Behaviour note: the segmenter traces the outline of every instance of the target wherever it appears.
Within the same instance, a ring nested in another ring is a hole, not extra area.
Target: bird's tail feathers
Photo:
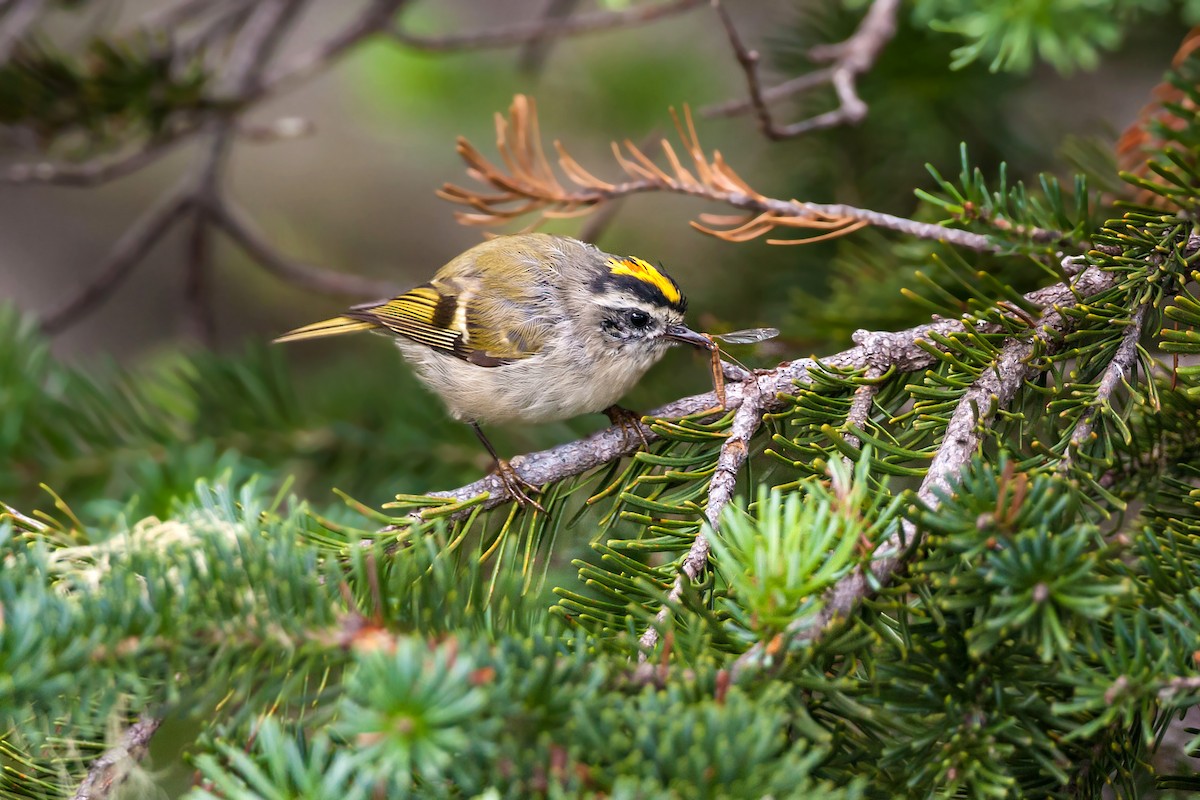
[[[356,332],[373,329],[379,327],[377,323],[343,316],[333,318],[314,323],[292,330],[274,339],[275,343],[287,342],[341,335]]]

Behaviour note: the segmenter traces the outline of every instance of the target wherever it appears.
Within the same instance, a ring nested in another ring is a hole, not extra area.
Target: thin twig
[[[541,71],[556,40],[553,34],[545,31],[523,43],[517,55],[517,66],[520,71],[534,76]],[[576,10],[580,0],[547,0],[545,8],[540,16],[545,23],[557,22],[570,17]]]
[[[1069,470],[1075,455],[1081,447],[1092,439],[1095,422],[1102,407],[1110,403],[1113,395],[1120,384],[1128,379],[1135,367],[1138,356],[1138,345],[1149,308],[1150,303],[1143,303],[1134,311],[1120,343],[1103,373],[1097,388],[1095,400],[1078,422],[1072,433],[1069,444],[1058,465],[1058,471],[1064,473]]]
[[[147,11],[137,22],[137,28],[144,32],[171,31],[183,25],[232,3],[247,5],[253,0],[183,0],[173,5],[167,4]]]
[[[325,69],[356,45],[373,36],[387,31],[395,14],[411,0],[370,0],[362,11],[353,21],[336,33],[277,69],[266,74],[256,94],[241,98],[243,102],[253,102],[306,79]]]
[[[432,51],[468,50],[514,46],[543,38],[574,36],[646,24],[702,6],[706,0],[670,0],[662,3],[647,3],[616,11],[600,11],[555,19],[547,18],[469,33],[438,36],[425,36],[410,33],[399,26],[392,29],[392,36],[399,42],[416,49]]]
[[[191,198],[187,193],[176,190],[163,196],[120,237],[93,277],[69,299],[44,315],[41,321],[41,329],[49,335],[59,333],[77,322],[106,299],[131,273],[136,265],[163,236],[171,226],[191,206]]]
[[[49,184],[65,186],[93,186],[117,179],[138,171],[154,163],[199,130],[199,126],[193,125],[176,131],[165,137],[151,141],[131,152],[116,158],[101,158],[78,163],[37,162],[13,164],[0,173],[0,183],[19,184]]]
[[[259,0],[254,11],[241,28],[232,46],[215,91],[217,97],[240,102],[259,88],[260,76],[280,43],[307,0]]]
[[[856,389],[847,416],[846,422],[847,428],[855,427],[864,430],[869,420],[875,397],[879,389],[879,385],[874,379],[878,378],[882,372],[878,367],[873,366],[867,369],[866,377],[872,381],[861,385]],[[859,437],[852,432],[848,432],[843,439],[852,447],[857,448],[862,444]],[[849,457],[845,457],[845,461],[849,462]]]
[[[769,104],[796,94],[802,93],[830,82],[834,71],[832,67],[825,67],[795,77],[775,86],[762,89],[757,93],[763,102]],[[749,98],[741,98],[703,107],[697,112],[704,118],[716,118],[736,116],[754,109],[754,101]]]
[[[712,115],[738,113],[749,108],[755,112],[764,135],[773,140],[792,138],[812,131],[860,122],[867,114],[867,105],[857,93],[857,78],[871,69],[882,48],[896,35],[899,0],[874,0],[854,34],[840,43],[811,48],[809,55],[814,61],[833,62],[830,67],[788,82],[772,90],[763,90],[758,74],[759,54],[746,47],[720,0],[712,0],[738,62],[745,75],[750,100],[741,105],[724,104],[708,111]],[[775,122],[768,107],[769,102],[792,94],[811,89],[824,83],[831,84],[840,102],[836,109],[791,124],[782,126]]]
[[[397,293],[398,287],[392,283],[373,280],[354,275],[333,272],[290,259],[277,252],[267,239],[254,225],[248,216],[227,197],[222,197],[211,209],[215,224],[234,240],[252,259],[269,272],[298,286],[325,294],[361,299],[389,297]]]
[[[624,198],[611,201],[605,204],[590,216],[578,233],[578,238],[585,242],[596,243],[607,229],[614,221],[624,202]],[[638,147],[643,153],[657,157],[662,135],[658,130],[653,130],[639,143]]]
[[[212,270],[211,233],[207,209],[198,205],[194,211],[188,236],[184,294],[185,326],[188,334],[210,348],[215,342],[215,316],[212,304],[211,274]]]
[[[73,796],[73,800],[104,800],[109,797],[134,766],[144,758],[148,751],[150,740],[163,721],[144,714],[127,729],[118,744],[93,761],[86,776]]]

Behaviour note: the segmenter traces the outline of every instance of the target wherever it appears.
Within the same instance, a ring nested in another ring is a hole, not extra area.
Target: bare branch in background
[[[211,231],[207,210],[198,206],[193,215],[187,241],[184,298],[185,329],[192,336],[207,346],[214,346],[216,337],[215,314],[212,303],[212,252]]]
[[[46,5],[46,0],[13,0],[6,12],[0,19],[0,63],[7,62],[12,54],[15,47],[28,32],[41,16]]]
[[[517,66],[520,71],[533,75],[541,71],[555,43],[556,39],[547,32],[523,42],[517,55]],[[553,24],[571,16],[575,12],[580,0],[547,0],[541,16],[543,21]]]
[[[394,15],[411,0],[370,0],[356,18],[341,30],[311,48],[277,70],[267,73],[258,92],[241,99],[245,103],[253,102],[283,89],[292,84],[305,80],[326,69],[352,48],[367,39],[388,30]]]
[[[396,287],[299,264],[279,254],[224,193],[206,182],[203,175],[218,175],[227,159],[230,132],[242,129],[241,116],[259,101],[325,69],[358,44],[381,33],[410,48],[441,51],[543,44],[558,38],[645,25],[703,6],[704,0],[669,0],[642,3],[618,10],[575,13],[565,0],[555,0],[541,19],[474,33],[439,36],[417,36],[402,28],[395,18],[412,0],[367,0],[348,23],[288,61],[274,64],[274,56],[309,0],[218,0],[206,3],[184,0],[146,14],[136,31],[163,34],[173,42],[180,27],[189,33],[176,45],[189,53],[221,53],[210,107],[173,121],[166,134],[121,154],[75,164],[47,162],[11,165],[0,174],[0,182],[92,186],[125,177],[155,163],[182,143],[203,135],[223,145],[203,149],[193,173],[168,194],[179,202],[173,213],[188,205],[226,233],[263,268],[304,288],[361,298],[375,297]],[[701,150],[689,112],[677,123],[685,152],[678,154],[666,140],[662,144],[669,167],[658,167],[646,154],[650,147],[626,141],[613,151],[628,180],[612,184],[594,177],[560,147],[558,162],[568,181],[561,183],[541,151],[532,104],[519,96],[513,103],[511,124],[497,119],[500,152],[513,156],[509,173],[490,164],[464,139],[458,146],[474,177],[501,192],[498,196],[447,186],[442,195],[472,209],[458,216],[464,224],[491,225],[529,214],[544,219],[587,214],[620,198],[641,192],[667,191],[717,202],[747,212],[737,217],[701,215],[694,227],[729,241],[745,241],[780,228],[806,229],[809,238],[772,243],[818,241],[872,225],[977,250],[994,249],[984,236],[849,207],[773,199],[754,191],[714,152],[710,157]],[[72,299],[46,316],[46,330],[60,331],[103,302],[176,217],[157,210],[129,229],[95,277]],[[888,18],[894,15],[894,0],[876,0],[856,34],[842,44],[814,51],[814,57],[834,60],[833,70],[865,71],[889,35]],[[38,1],[10,2],[0,38],[26,28],[13,24],[42,6]],[[202,259],[194,260],[187,283],[189,304],[207,295],[198,288]],[[208,252],[194,245],[208,237],[193,230],[192,252]],[[588,229],[593,238],[605,222],[600,216]]]
[[[713,4],[723,25],[735,55],[746,77],[749,99],[712,107],[702,112],[705,116],[727,116],[753,110],[764,135],[773,140],[792,138],[812,131],[860,122],[867,114],[867,107],[857,93],[857,78],[870,70],[882,49],[894,37],[897,27],[898,0],[874,0],[855,33],[843,42],[811,48],[808,56],[814,61],[831,65],[791,80],[772,89],[762,89],[759,76],[759,53],[746,47],[720,0],[713,0]],[[774,119],[768,107],[769,103],[818,87],[827,83],[834,88],[839,104],[835,109],[795,123],[780,126]]]
[[[242,7],[248,6],[253,0],[182,0],[173,4],[162,4],[150,10],[137,21],[137,28],[147,32],[170,31],[192,22],[206,15],[227,11],[229,6],[234,5]]]
[[[221,192],[223,170],[237,126],[238,114],[232,107],[214,112],[208,123],[194,130],[209,138],[193,172],[120,239],[95,278],[66,304],[44,316],[43,329],[54,334],[79,321],[108,297],[179,216],[190,210],[195,216],[187,244],[185,301],[192,330],[207,341],[214,335],[211,289],[211,235],[210,224],[218,225],[258,263],[273,273],[308,288],[363,298],[378,296],[379,284],[290,262],[278,254]],[[218,91],[232,98],[260,90],[263,71],[306,0],[273,0],[257,5],[238,31],[224,72],[220,77]],[[153,149],[134,154],[123,162],[86,166],[72,174],[75,179],[100,181],[115,171],[127,174],[130,160],[138,167],[161,154]],[[162,144],[164,150],[175,142]]]
[[[150,141],[131,152],[115,158],[105,157],[79,163],[61,163],[49,162],[23,163],[11,165],[0,174],[0,183],[21,184],[29,183],[68,186],[95,186],[130,175],[156,162],[200,129],[195,125],[158,139]]]
[[[148,752],[150,740],[161,724],[162,720],[144,715],[126,730],[119,743],[93,761],[86,776],[73,796],[73,800],[105,800],[113,795],[129,772]]]
[[[549,162],[541,139],[534,102],[523,95],[515,96],[507,117],[496,114],[497,149],[504,165],[495,165],[463,137],[458,140],[458,151],[467,165],[467,174],[484,188],[468,188],[446,183],[438,196],[469,209],[455,214],[464,225],[494,226],[533,216],[535,228],[541,221],[584,215],[616,199],[647,192],[678,193],[747,210],[746,216],[700,215],[700,221],[691,223],[700,231],[734,243],[750,240],[782,227],[815,232],[811,237],[796,239],[768,239],[770,244],[802,244],[844,235],[868,225],[889,229],[917,238],[937,240],[978,251],[997,250],[986,236],[840,204],[828,205],[770,198],[751,188],[715,150],[710,157],[701,146],[689,110],[675,120],[683,151],[681,156],[666,138],[660,143],[669,165],[661,168],[630,140],[612,144],[614,157],[628,179],[618,183],[603,180],[579,164],[559,141],[555,143],[562,180]]]
[[[709,0],[671,0],[660,3],[646,3],[615,11],[600,11],[557,18],[543,18],[506,27],[498,27],[471,33],[428,36],[413,34],[398,25],[393,28],[392,35],[396,40],[415,49],[431,51],[451,51],[515,46],[538,40],[579,35],[642,25],[699,7]]]
[[[391,283],[364,278],[356,275],[333,272],[308,264],[295,261],[279,253],[253,224],[249,216],[226,197],[221,197],[211,209],[216,224],[259,265],[271,273],[297,286],[329,295],[361,299],[389,297],[397,293],[398,287]]]
[[[64,302],[42,316],[41,325],[44,332],[53,335],[66,329],[96,308],[126,279],[134,268],[167,231],[190,207],[190,197],[177,191],[164,196],[128,229],[118,240],[93,277]]]

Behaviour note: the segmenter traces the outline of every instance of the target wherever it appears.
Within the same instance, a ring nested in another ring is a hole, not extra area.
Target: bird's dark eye
[[[629,322],[634,328],[643,329],[649,326],[651,322],[651,317],[647,312],[639,310],[634,310],[629,312],[628,318]]]

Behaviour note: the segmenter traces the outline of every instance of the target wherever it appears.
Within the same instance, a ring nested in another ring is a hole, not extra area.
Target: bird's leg
[[[603,412],[614,426],[620,427],[626,439],[626,445],[631,444],[629,436],[632,431],[640,440],[643,449],[649,450],[649,443],[640,423],[641,415],[615,404],[604,409]]]
[[[529,505],[546,515],[546,509],[526,492],[540,493],[539,488],[520,477],[510,463],[506,460],[501,458],[476,422],[470,422],[471,427],[480,441],[495,461],[495,472],[502,482],[510,496],[521,506]]]

